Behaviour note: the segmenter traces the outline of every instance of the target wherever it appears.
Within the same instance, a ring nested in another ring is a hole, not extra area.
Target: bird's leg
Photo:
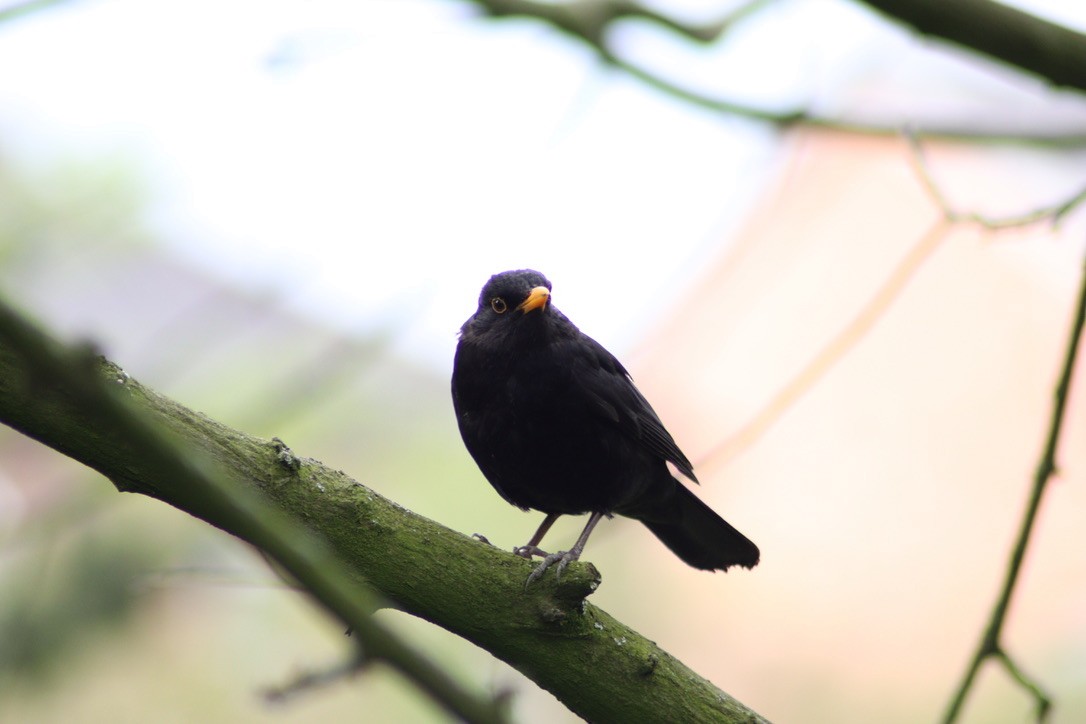
[[[520,556],[530,560],[533,555],[544,556],[550,555],[538,547],[542,539],[561,514],[548,514],[542,522],[530,540],[526,545],[515,548],[513,552]]]
[[[571,561],[578,560],[592,531],[605,514],[593,511],[583,531],[572,548],[568,551],[562,551],[546,556],[539,566],[529,575],[526,586],[539,579],[548,568],[557,563],[556,578],[560,578],[561,574]]]

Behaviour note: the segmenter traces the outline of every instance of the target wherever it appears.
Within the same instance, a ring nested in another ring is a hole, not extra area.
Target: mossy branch
[[[502,703],[468,693],[440,668],[370,616],[383,603],[345,567],[323,540],[249,487],[237,484],[241,475],[260,476],[264,483],[297,476],[302,464],[281,442],[273,441],[274,465],[261,466],[262,441],[236,434],[221,426],[200,425],[211,421],[157,396],[130,380],[123,370],[94,355],[87,346],[67,348],[54,341],[0,303],[0,399],[4,404],[3,421],[108,475],[119,489],[140,492],[159,497],[256,545],[279,563],[313,598],[354,631],[353,665],[384,662],[404,675],[449,712],[464,721],[497,724],[508,721]],[[205,443],[201,449],[191,445],[198,436]]]
[[[358,610],[372,608],[378,598],[358,585],[364,580],[387,603],[442,627],[491,652],[546,689],[582,718],[599,721],[763,722],[762,718],[628,627],[584,600],[599,584],[599,575],[590,564],[572,564],[559,583],[550,575],[527,590],[524,584],[532,564],[411,512],[316,460],[297,457],[281,442],[260,439],[222,425],[139,384],[116,365],[50,340],[0,303],[0,421],[101,472],[121,491],[149,495],[202,519],[265,550],[297,578],[315,599],[352,627],[373,627]],[[460,718],[490,722],[501,716],[496,703],[465,696],[442,671],[431,671],[425,659],[398,654],[391,641],[378,648],[361,641],[366,655],[393,665],[417,682],[415,668],[436,679],[455,705],[422,686]],[[331,571],[336,579],[314,585],[314,577]],[[208,477],[225,491],[220,494],[206,487]],[[308,534],[294,537],[300,526]]]

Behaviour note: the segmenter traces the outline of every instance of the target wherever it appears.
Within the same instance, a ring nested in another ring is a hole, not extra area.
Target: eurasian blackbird
[[[476,312],[462,325],[452,373],[452,401],[464,443],[486,478],[504,499],[517,507],[542,511],[547,516],[527,544],[514,550],[521,557],[544,556],[543,563],[529,576],[529,584],[557,561],[559,573],[582,553],[588,537],[602,517],[617,514],[639,520],[688,565],[704,570],[726,570],[734,564],[750,568],[759,562],[759,548],[709,508],[670,473],[667,462],[695,483],[693,468],[620,362],[598,342],[586,335],[551,304],[551,284],[539,271],[519,270],[494,274],[482,289]],[[538,547],[544,535],[561,514],[592,514],[573,548],[550,555]]]

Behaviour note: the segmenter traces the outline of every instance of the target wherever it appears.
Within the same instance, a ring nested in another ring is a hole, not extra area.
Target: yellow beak
[[[550,296],[550,291],[544,286],[537,286],[531,290],[527,298],[516,308],[520,311],[526,313],[536,309],[545,308]]]

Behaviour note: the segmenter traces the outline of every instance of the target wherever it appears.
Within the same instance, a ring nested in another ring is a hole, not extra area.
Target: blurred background
[[[1086,188],[1086,105],[1082,96],[948,45],[923,40],[856,3],[839,0],[781,0],[751,4],[668,0],[654,9],[698,27],[744,9],[717,41],[701,45],[642,18],[613,25],[606,43],[621,58],[697,96],[736,104],[729,113],[663,90],[601,60],[591,47],[530,18],[489,19],[476,4],[447,0],[173,3],[90,0],[0,4],[0,293],[66,339],[91,339],[138,380],[233,427],[284,441],[421,514],[509,549],[526,541],[542,515],[519,513],[494,494],[461,446],[447,393],[456,334],[490,273],[532,266],[553,280],[555,305],[622,359],[699,471],[701,495],[763,549],[757,569],[712,575],[685,567],[638,524],[616,518],[596,531],[586,555],[604,575],[593,601],[771,720],[791,722],[929,722],[941,715],[989,616],[1041,450],[1086,250],[1086,213],[994,231],[978,223],[943,224],[939,196],[955,210],[1009,219],[1067,201]],[[0,429],[0,721],[444,721],[415,691],[381,669],[272,708],[259,693],[345,655],[341,630],[283,584],[247,546],[157,501],[119,494],[101,477],[6,428]],[[1086,721],[1086,365],[1079,364],[1060,452],[1060,474],[1048,491],[1004,638],[1008,649],[1055,699],[1054,722]],[[575,721],[560,703],[484,652],[432,626],[385,611],[380,614],[478,691],[513,690],[518,722]],[[967,701],[966,722],[1028,722],[1033,703],[992,665]],[[1014,5],[1083,31],[1086,8],[1057,0],[1018,0]],[[823,121],[782,128],[743,111],[786,114],[800,107]],[[563,520],[547,538],[572,543],[583,520]],[[923,140],[921,156],[898,130],[955,132]]]

